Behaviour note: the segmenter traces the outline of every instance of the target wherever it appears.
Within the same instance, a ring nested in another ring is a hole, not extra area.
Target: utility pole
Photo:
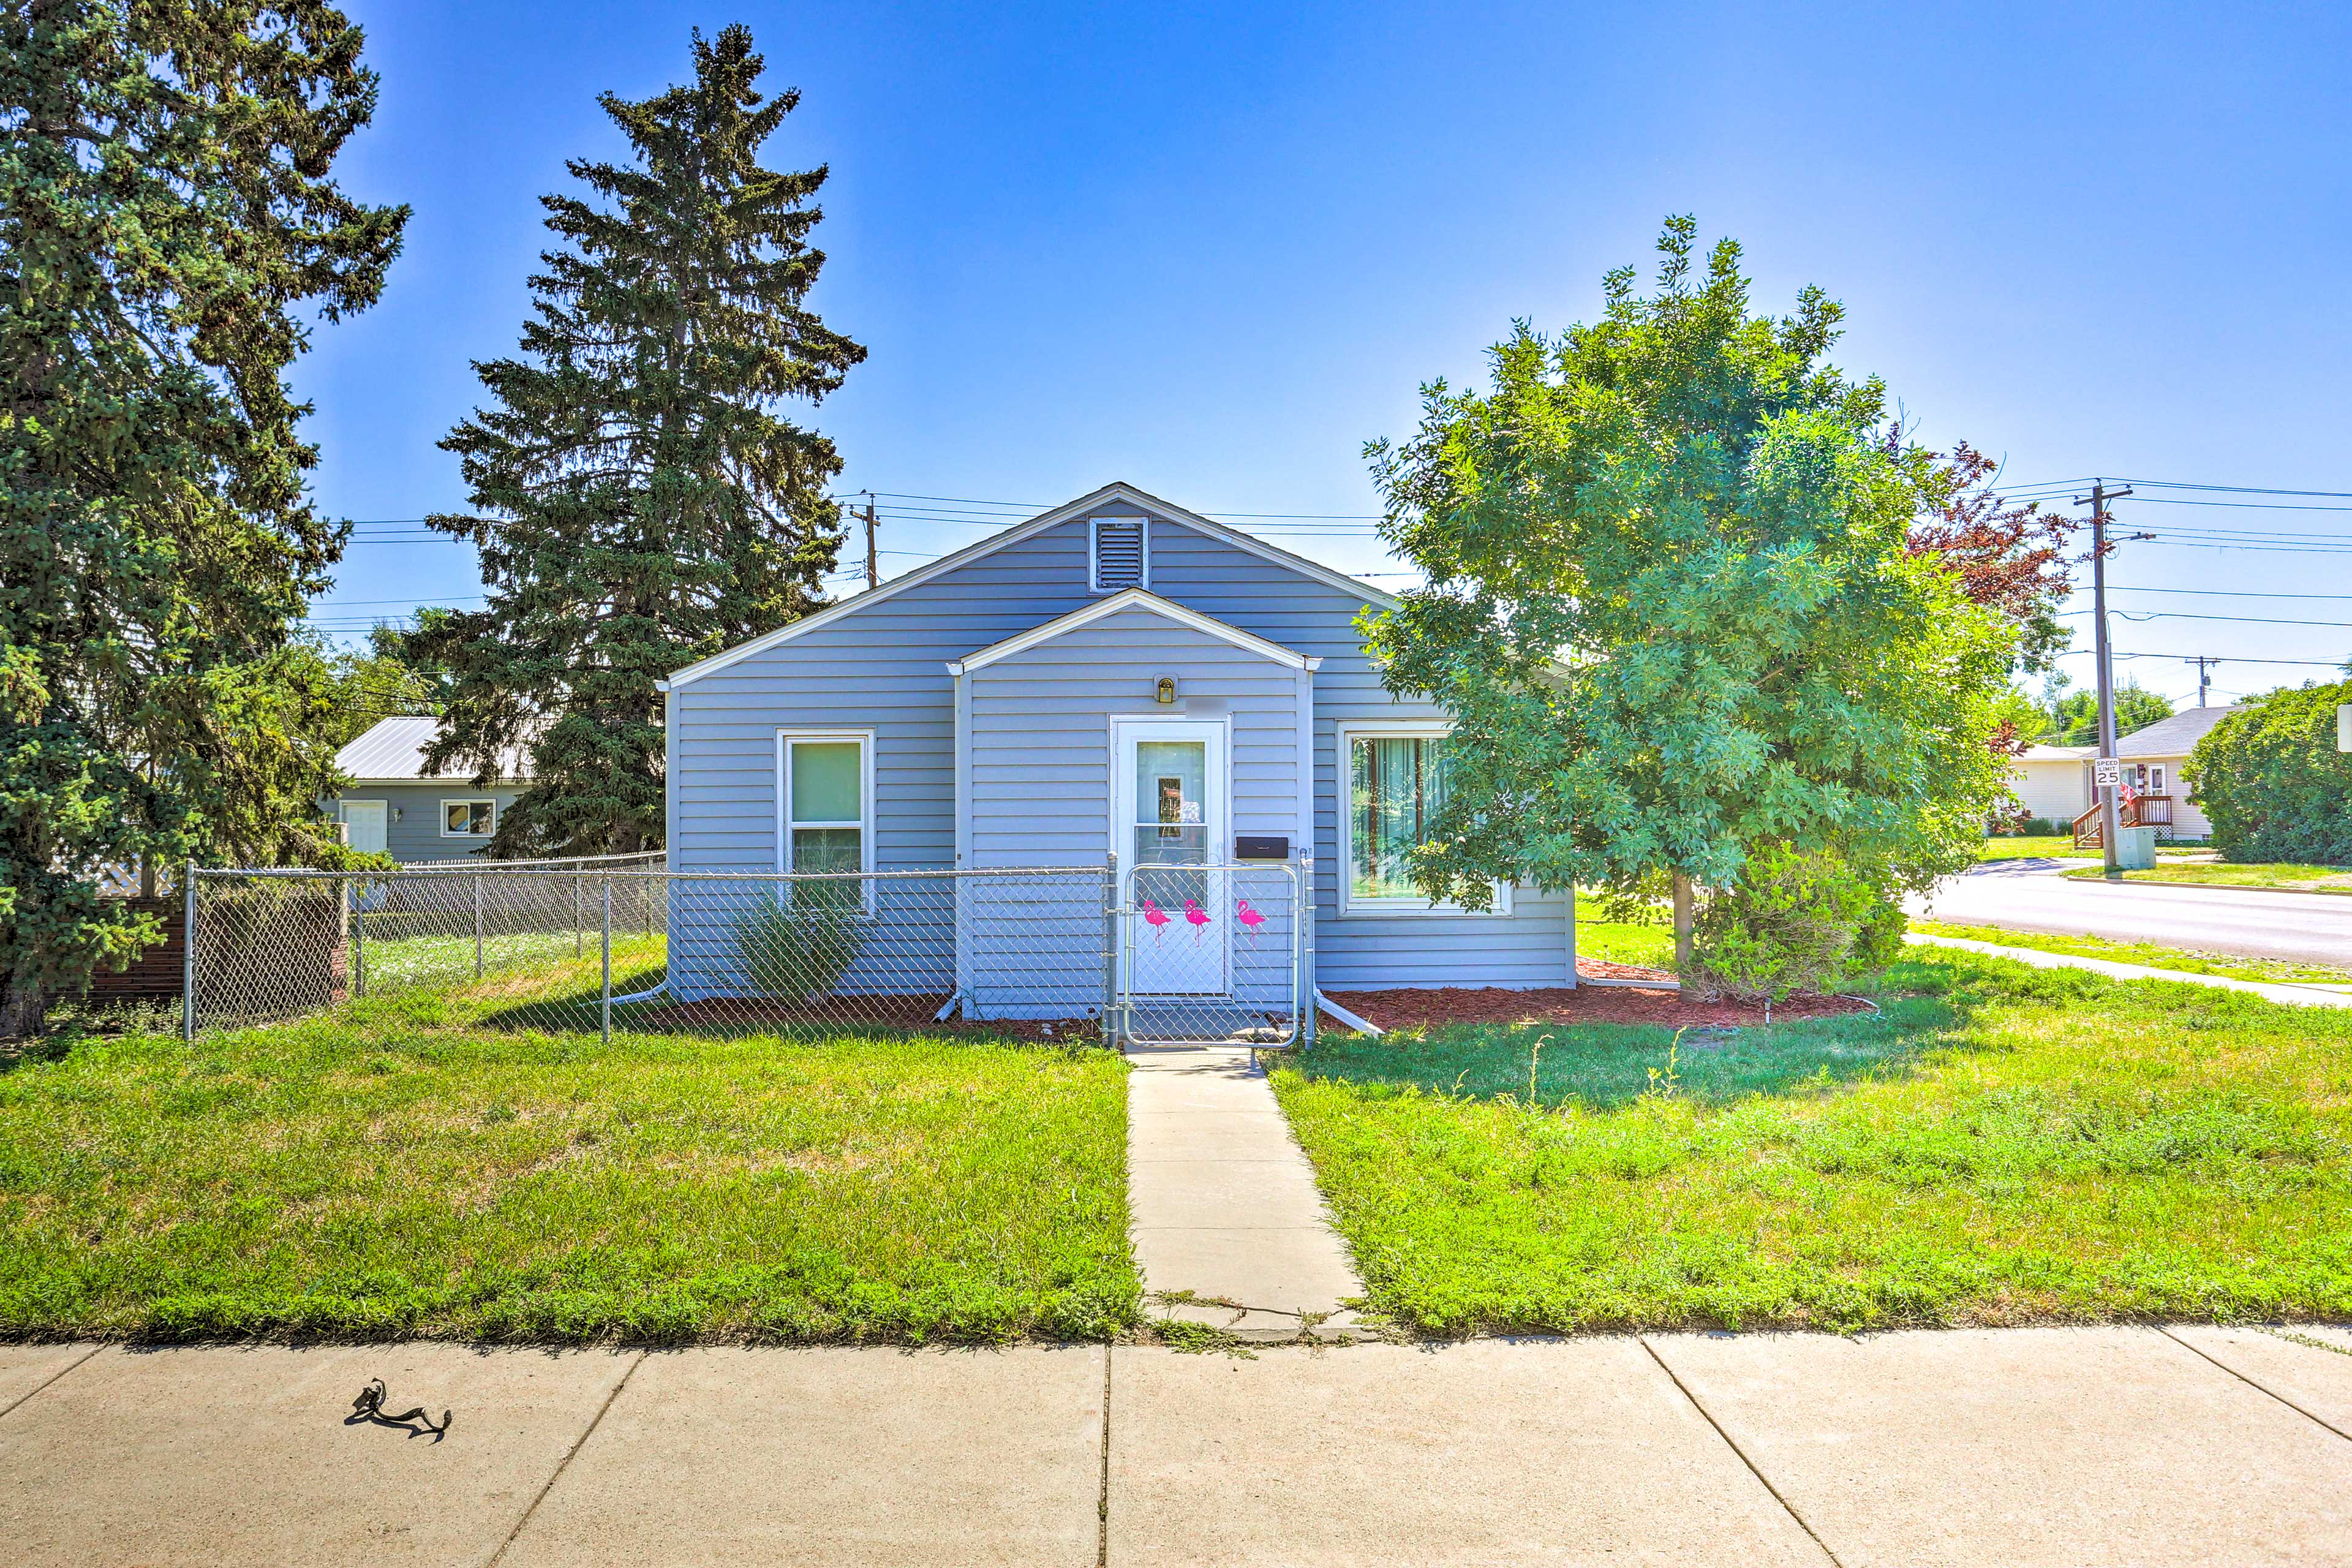
[[[2207,697],[2209,679],[2209,667],[2223,662],[2217,658],[2203,656],[2193,656],[2183,660],[2197,665],[2199,675],[2199,686],[2198,707],[2201,709],[2207,706]]]
[[[2106,503],[2132,493],[2129,488],[2111,491],[2100,481],[2095,482],[2087,504],[2092,506],[2095,639],[2096,675],[2098,733],[2096,758],[2108,762],[2116,758],[2116,742],[2111,652],[2105,601],[2105,572]],[[2116,784],[2112,782],[2099,785],[2104,875],[2111,879],[2120,878],[2117,841],[2120,828]],[[2084,504],[2084,498],[2077,498],[2076,504]]]
[[[878,587],[878,556],[877,545],[877,516],[872,494],[869,490],[864,516],[866,542],[866,574],[868,590]]]

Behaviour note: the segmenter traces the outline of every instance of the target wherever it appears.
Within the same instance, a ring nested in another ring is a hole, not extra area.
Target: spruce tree
[[[321,848],[316,798],[332,777],[332,748],[293,632],[308,596],[322,589],[348,530],[312,510],[303,479],[315,462],[282,373],[306,344],[308,309],[334,320],[376,300],[407,211],[352,203],[329,176],[340,148],[373,115],[377,80],[359,64],[362,34],[331,6],[316,3],[146,5],[122,0],[21,0],[0,11],[0,1035],[37,1030],[45,994],[74,987],[162,936],[158,920],[100,895],[102,874],[199,856],[243,860],[307,857]]]
[[[460,457],[477,514],[435,516],[432,526],[478,542],[488,603],[419,631],[412,656],[448,670],[446,713],[432,761],[471,767],[487,783],[500,752],[520,745],[532,759],[532,783],[501,816],[493,855],[623,853],[663,843],[662,679],[670,670],[794,619],[817,604],[840,545],[840,521],[825,489],[842,467],[831,441],[779,412],[788,400],[819,401],[865,353],[804,307],[824,258],[808,243],[826,169],[781,174],[760,164],[760,148],[799,101],[794,90],[766,99],[754,88],[763,68],[747,28],[731,25],[712,40],[693,35],[695,81],[644,101],[599,99],[636,153],[630,166],[574,160],[567,167],[595,198],[543,197],[560,248],[546,252],[520,356],[476,366],[495,400],[441,443]]]

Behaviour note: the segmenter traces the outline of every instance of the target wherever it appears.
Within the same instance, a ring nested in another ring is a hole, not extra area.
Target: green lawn
[[[1328,1041],[1274,1081],[1381,1310],[1427,1333],[1711,1326],[1877,1326],[2127,1319],[2352,1316],[2352,1015],[2284,1006],[2212,988],[2110,980],[1958,953],[1910,954],[1881,985],[1884,1013],[1682,1038],[1654,1027],[1486,1029]]]
[[[2352,895],[2352,868],[2273,863],[2234,864],[2217,861],[2123,871],[2124,879],[2174,884],[2231,887]],[[2100,868],[2087,868],[2063,873],[2070,876],[2096,878],[2103,874]]]
[[[1987,837],[1976,857],[1979,862],[2028,858],[2074,858],[2084,852],[2074,849],[2073,838],[2068,836],[2018,836]]]
[[[494,975],[479,988],[370,1000],[327,1019],[217,1036],[85,1041],[63,1059],[0,1069],[0,1337],[450,1337],[520,1340],[994,1341],[1025,1335],[1099,1340],[1134,1323],[1140,1292],[1126,1240],[1124,1067],[1111,1056],[967,1038],[713,1039],[677,1036],[536,1032],[510,1026],[538,993],[593,994],[594,955],[533,976]]]
[[[2260,982],[2352,984],[2352,970],[2318,964],[2178,949],[2152,943],[2115,940],[2090,934],[2059,935],[1992,927],[1961,925],[1913,919],[1909,923],[1911,931],[2022,948]]]
[[[1609,921],[1598,900],[1580,892],[1577,899],[1576,952],[1579,957],[1671,970],[1674,966],[1674,940],[1670,924],[1638,924]]]
[[[2075,849],[2072,836],[1989,837],[1980,847],[1976,857],[1979,863],[2028,858],[2097,858],[2097,849]],[[2193,843],[2159,844],[2157,853],[2161,857],[2192,857],[2210,853],[2208,846]]]

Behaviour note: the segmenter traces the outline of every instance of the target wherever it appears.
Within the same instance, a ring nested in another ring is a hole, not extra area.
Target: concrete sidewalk
[[[2352,1331],[2183,1327],[1807,1335],[1682,1335],[1262,1350],[1250,1359],[1124,1347],[553,1352],[421,1345],[298,1350],[0,1346],[0,1564],[1510,1564],[1514,1563],[2209,1564],[2352,1562]],[[348,1420],[351,1396],[368,1377],[384,1377],[394,1406],[455,1410],[444,1438]]]
[[[1311,1166],[1295,1142],[1262,1071],[1245,1047],[1130,1047],[1129,1088],[1129,1171],[1130,1236],[1153,1313],[1209,1325],[1241,1339],[1264,1342],[1355,1337],[1357,1321],[1343,1305],[1364,1290],[1325,1209]]]
[[[1905,935],[1908,943],[1954,948],[2018,961],[2033,966],[2077,968],[2126,980],[2160,980],[2242,992],[2287,1005],[2352,1007],[2352,991],[2329,985],[2259,982],[1986,942],[1979,941],[1914,932]]]

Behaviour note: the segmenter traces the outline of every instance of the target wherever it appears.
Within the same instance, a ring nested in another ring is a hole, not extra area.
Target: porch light
[[[1171,705],[1177,700],[1177,687],[1175,679],[1171,676],[1160,676],[1156,680],[1156,702],[1161,705]]]

